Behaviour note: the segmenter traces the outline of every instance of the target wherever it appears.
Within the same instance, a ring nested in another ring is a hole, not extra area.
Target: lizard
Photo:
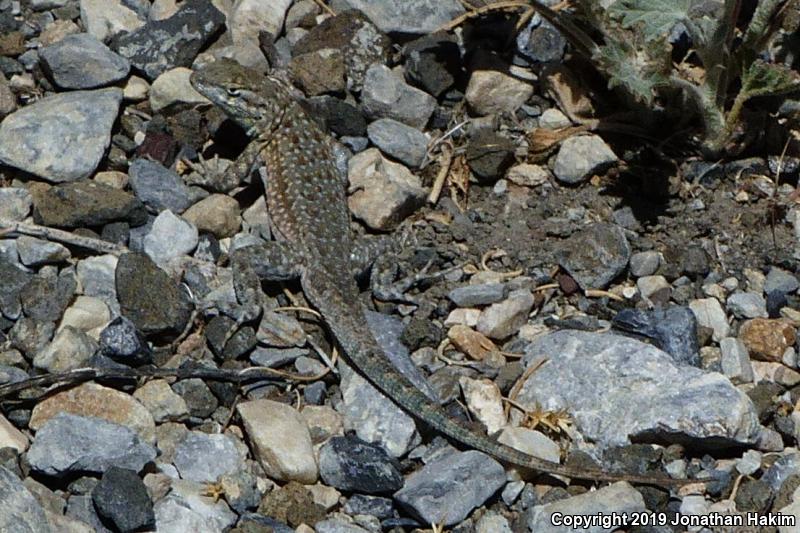
[[[463,445],[482,451],[505,463],[527,470],[573,478],[601,481],[625,481],[642,484],[668,486],[679,485],[687,481],[651,476],[608,472],[598,469],[583,469],[534,457],[463,426],[415,386],[390,363],[366,325],[365,312],[358,298],[359,290],[354,277],[354,246],[344,180],[334,163],[331,139],[306,112],[284,81],[245,67],[230,59],[221,59],[195,69],[190,77],[191,86],[242,127],[252,140],[233,167],[240,172],[259,162],[266,170],[264,185],[268,212],[276,240],[235,249],[231,254],[231,262],[251,265],[259,277],[277,280],[299,279],[305,297],[319,313],[349,362],[373,385],[402,409],[429,426]]]

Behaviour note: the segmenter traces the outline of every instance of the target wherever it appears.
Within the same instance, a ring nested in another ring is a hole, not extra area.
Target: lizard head
[[[288,103],[291,99],[288,90],[276,79],[270,78],[255,70],[243,66],[233,60],[225,58],[206,65],[193,72],[190,77],[191,84],[200,93],[221,109],[252,136],[255,132],[272,130],[281,120]]]

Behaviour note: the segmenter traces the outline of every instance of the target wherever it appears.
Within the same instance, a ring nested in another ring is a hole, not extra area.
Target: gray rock
[[[67,36],[56,43],[39,50],[42,67],[55,84],[64,89],[91,89],[113,84],[127,77],[130,70],[130,64],[128,60],[115,53],[104,44],[88,33],[82,33]]]
[[[484,284],[468,285],[454,289],[448,294],[448,298],[459,307],[473,307],[493,304],[503,300],[506,295],[506,286],[502,283],[482,283]]]
[[[589,178],[593,174],[603,171],[617,161],[618,158],[602,138],[596,135],[582,135],[566,139],[562,144],[556,157],[553,171],[558,180],[568,184],[577,184]]]
[[[587,517],[600,515],[609,516],[613,514],[641,513],[647,510],[642,494],[626,482],[618,482],[603,488],[543,505],[533,506],[528,515],[527,524],[531,531],[550,533],[561,533],[567,531],[580,530],[589,533],[599,533],[611,530],[600,525],[593,525],[589,527],[573,527],[563,522],[564,517],[570,518],[580,515]]]
[[[370,494],[377,494],[393,492],[403,486],[403,478],[398,465],[380,446],[365,442],[353,436],[331,438],[320,448],[319,457],[320,476],[326,484],[341,490]]]
[[[119,299],[122,314],[131,320],[144,335],[157,334],[177,335],[182,332],[191,314],[192,305],[187,294],[163,271],[144,255],[132,253],[126,253],[119,258],[115,274],[116,291]]]
[[[405,36],[410,35],[424,35],[432,32],[437,28],[464,13],[464,7],[456,0],[388,0],[377,2],[373,0],[344,0],[348,5],[365,13],[369,19],[383,31],[387,33]]]
[[[64,268],[57,277],[53,267],[40,269],[40,273],[27,283],[20,295],[20,301],[26,316],[41,321],[57,321],[61,319],[64,312],[73,298],[77,285],[73,270]]]
[[[518,33],[516,41],[518,52],[528,60],[539,63],[560,61],[563,55],[567,41],[563,35],[551,24],[545,20],[537,13],[531,19],[526,28]]]
[[[600,449],[629,443],[629,439],[674,442],[690,442],[694,445],[716,446],[726,442],[732,445],[751,445],[755,443],[760,431],[757,413],[749,398],[722,375],[675,363],[669,355],[650,345],[618,335],[562,330],[538,338],[526,348],[524,361],[527,365],[537,356],[548,354],[549,362],[537,370],[525,383],[517,399],[523,405],[541,405],[548,409],[565,408],[572,414],[576,428],[587,440],[595,443]]]
[[[228,531],[235,522],[237,517],[223,500],[210,504],[202,493],[208,489],[203,485],[189,482],[173,482],[171,486],[172,492],[157,502],[154,507],[154,512],[156,520],[156,531],[173,532],[179,533]]]
[[[718,342],[723,338],[729,336],[730,328],[724,309],[716,298],[706,298],[704,299],[697,299],[690,302],[689,307],[695,315],[700,326],[711,328],[713,331],[713,339]]]
[[[34,219],[38,224],[67,228],[102,226],[111,222],[124,221],[136,226],[143,224],[146,220],[146,212],[143,204],[130,193],[90,180],[82,180],[77,182],[54,186],[44,191],[36,190],[33,195],[34,211]]]
[[[0,285],[0,311],[5,316],[11,319],[15,319],[19,317],[22,311],[20,296],[22,290],[32,278],[32,275],[24,271],[18,266],[1,257],[0,258],[0,277],[3,281]]]
[[[93,417],[85,417],[64,413],[59,413],[44,424],[39,430],[28,452],[27,457],[32,469],[39,473],[52,476],[61,476],[72,473],[90,472],[102,473],[114,466],[125,468],[138,472],[156,456],[156,449],[141,440],[136,432],[126,427]]]
[[[192,224],[184,219],[175,215],[168,209],[161,212],[154,220],[151,230],[145,237],[143,243],[144,252],[157,264],[162,265],[173,259],[190,254],[198,246],[199,238],[198,229]]]
[[[80,9],[81,21],[88,32],[101,41],[105,41],[109,38],[121,33],[133,31],[145,24],[147,13],[138,13],[134,9],[134,4],[122,0],[80,0]]]
[[[128,366],[137,366],[152,362],[153,354],[148,344],[132,322],[123,316],[118,316],[106,325],[100,335],[100,348],[103,355],[113,360]]]
[[[658,269],[660,261],[659,253],[651,250],[651,251],[638,252],[631,256],[629,266],[631,274],[636,277],[640,277],[653,275]]]
[[[604,289],[618,276],[624,272],[631,254],[630,246],[624,232],[619,226],[608,224],[596,223],[574,235],[565,242],[563,249],[558,255],[560,264],[575,280],[582,289]]]
[[[510,292],[506,300],[492,305],[481,312],[476,327],[479,332],[492,339],[501,340],[509,337],[517,332],[521,326],[527,322],[528,315],[533,307],[534,303],[534,297],[528,289],[518,289]]]
[[[104,473],[102,478],[92,491],[92,498],[99,515],[115,525],[117,529],[123,532],[131,532],[150,528],[154,525],[155,519],[152,502],[145,486],[141,479],[134,471],[122,468],[112,467]]]
[[[129,172],[130,184],[137,198],[145,204],[151,212],[158,213],[166,209],[170,210],[174,213],[180,214],[193,204],[193,193],[183,182],[179,175],[156,162],[146,159],[137,159],[130,165]]]
[[[437,33],[424,36],[407,44],[404,49],[406,76],[415,84],[437,98],[454,84],[461,71],[461,52],[456,39],[453,35],[445,33]]]
[[[249,357],[250,361],[259,366],[264,366],[272,368],[280,367],[293,362],[298,358],[309,354],[309,350],[302,348],[270,348],[258,347],[252,351]]]
[[[32,204],[32,198],[27,189],[14,187],[5,187],[0,189],[0,219],[15,221],[22,221],[29,215]]]
[[[501,488],[506,482],[505,472],[500,463],[483,453],[474,450],[465,452],[454,452],[428,462],[424,467],[411,475],[407,480],[403,488],[393,495],[396,501],[424,523],[451,526],[464,520],[471,511],[481,505]]]
[[[0,508],[0,531],[27,533],[50,533],[51,529],[44,510],[37,500],[18,477],[4,466],[0,466],[0,500],[4,503]]]
[[[113,316],[118,316],[120,312],[119,305],[116,294],[115,275],[118,260],[116,256],[108,254],[92,257],[88,257],[78,262],[76,270],[78,280],[83,290],[83,295],[97,297],[109,307]]]
[[[791,273],[776,267],[771,267],[766,277],[766,281],[764,287],[764,292],[768,294],[774,292],[779,292],[784,294],[795,293],[800,287],[800,283],[795,275]],[[2,194],[2,190],[0,190],[0,194]]]
[[[423,132],[392,119],[385,118],[376,120],[368,125],[367,131],[370,141],[384,153],[411,167],[418,167],[422,165],[426,155],[428,140]]]
[[[371,118],[390,118],[419,129],[425,126],[436,105],[436,100],[426,93],[409,85],[399,76],[394,73],[385,65],[375,63],[366,71],[362,95],[362,103],[365,113]]]
[[[754,378],[754,374],[747,348],[743,342],[739,339],[734,337],[727,337],[720,340],[721,359],[720,362],[722,371],[733,383],[748,383],[752,382]]]
[[[729,308],[737,318],[755,318],[759,317],[766,318],[768,317],[766,301],[761,294],[750,292],[737,292],[729,296],[726,303]]]
[[[209,417],[216,410],[219,405],[217,400],[206,383],[202,380],[198,378],[191,378],[178,381],[172,385],[172,390],[180,396],[185,402],[191,416],[202,418]]]
[[[194,431],[188,433],[185,437],[175,448],[173,463],[178,470],[182,479],[204,483],[216,483],[220,477],[242,469],[244,465],[232,438],[224,434],[210,434]]]
[[[66,326],[60,330],[49,345],[37,353],[33,360],[34,366],[52,373],[63,372],[87,366],[91,358],[96,352],[98,348],[97,342],[83,332],[70,326]]]
[[[75,181],[89,176],[97,167],[110,143],[111,129],[115,121],[122,98],[122,91],[116,87],[92,91],[76,91],[58,94],[44,98],[9,115],[0,125],[0,162],[31,173],[53,182]]]
[[[20,260],[25,266],[32,267],[40,266],[46,264],[61,263],[67,260],[71,257],[70,251],[64,246],[58,243],[39,239],[23,235],[17,238],[17,248]]]
[[[113,38],[110,44],[111,48],[127,59],[151,81],[167,70],[177,67],[189,67],[197,54],[211,37],[217,32],[224,22],[225,16],[208,0],[189,0],[182,4],[176,13],[167,19],[152,21],[133,31],[119,35]]]

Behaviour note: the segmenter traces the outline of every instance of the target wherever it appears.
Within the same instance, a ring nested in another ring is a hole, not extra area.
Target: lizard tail
[[[535,457],[498,442],[486,435],[469,430],[452,418],[437,404],[433,402],[390,363],[367,328],[363,313],[358,303],[344,305],[337,289],[318,291],[319,282],[312,284],[318,287],[310,288],[311,283],[304,282],[304,292],[313,305],[322,313],[329,328],[346,354],[347,358],[366,379],[405,411],[438,431],[467,446],[484,452],[503,462],[523,469],[572,478],[612,482],[619,481],[668,487],[686,484],[689,480],[677,480],[666,477],[619,473],[611,473],[596,469],[575,468]]]

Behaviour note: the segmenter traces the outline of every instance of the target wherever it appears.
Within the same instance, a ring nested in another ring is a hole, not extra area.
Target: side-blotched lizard
[[[250,135],[252,142],[234,166],[240,170],[249,168],[257,159],[266,167],[265,191],[269,215],[278,241],[237,249],[231,259],[253,265],[261,277],[284,279],[299,276],[306,299],[317,309],[350,362],[375,386],[404,410],[453,439],[518,467],[575,478],[611,481],[623,480],[647,484],[672,485],[677,481],[665,478],[609,473],[598,470],[575,468],[533,457],[460,425],[392,366],[367,328],[364,311],[358,299],[358,288],[353,277],[353,242],[343,180],[334,163],[331,140],[309,116],[282,82],[241,66],[232,60],[222,59],[195,71],[190,77],[193,87],[221,109]]]

